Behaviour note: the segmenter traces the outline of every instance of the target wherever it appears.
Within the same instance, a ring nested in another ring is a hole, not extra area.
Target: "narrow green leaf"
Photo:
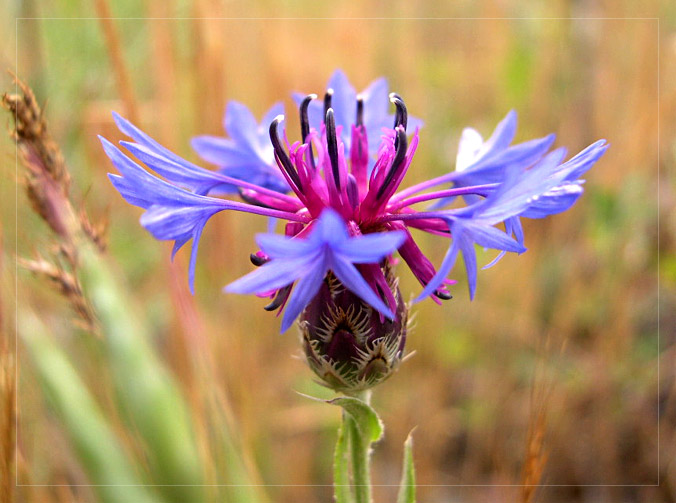
[[[353,418],[361,434],[368,443],[376,442],[382,437],[384,430],[382,422],[373,408],[362,400],[350,397],[342,397],[327,401],[327,403],[340,406]]]
[[[415,503],[416,499],[415,471],[414,466],[412,448],[413,450],[413,440],[412,435],[413,431],[410,432],[406,440],[404,446],[404,450],[403,469],[399,492],[397,499],[397,503]]]
[[[359,426],[353,416],[344,412],[343,417],[343,423],[347,431],[349,431],[349,441],[351,462],[356,503],[372,503],[370,472],[370,455],[371,451],[370,444],[361,432]]]
[[[370,464],[371,444],[381,438],[384,432],[384,428],[382,422],[372,407],[367,403],[359,398],[349,397],[341,397],[330,400],[323,400],[304,395],[311,399],[339,406],[343,409],[343,418],[342,428],[349,440],[349,456],[351,463],[354,494],[356,503],[372,503],[372,497],[370,473]],[[368,399],[368,392],[364,396]]]
[[[18,318],[20,335],[28,350],[42,386],[50,404],[59,419],[65,427],[82,467],[95,487],[101,501],[108,503],[155,503],[159,501],[152,492],[143,487],[126,455],[120,447],[120,439],[116,436],[102,412],[67,357],[47,334],[47,327],[31,312],[23,310]]]
[[[350,487],[348,445],[349,447],[349,430],[346,429],[343,421],[338,431],[338,437],[335,449],[333,466],[334,476],[334,495],[335,503],[352,503],[354,500]]]
[[[159,485],[165,499],[179,503],[205,501],[203,468],[199,456],[188,406],[176,382],[149,342],[148,332],[129,301],[130,297],[118,283],[110,266],[91,246],[82,246],[79,250],[80,268],[85,294],[92,303],[103,328],[105,353],[110,365],[118,399],[130,428],[136,429],[144,441],[153,483]]]

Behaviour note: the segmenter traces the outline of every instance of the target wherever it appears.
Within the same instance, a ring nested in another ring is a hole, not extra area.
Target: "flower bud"
[[[395,320],[387,319],[349,290],[329,271],[318,292],[300,316],[301,342],[310,368],[322,379],[323,383],[334,390],[348,393],[365,390],[387,379],[396,369],[403,356],[407,330],[408,308],[402,299],[397,280],[388,264],[383,270],[388,285],[396,301]]]

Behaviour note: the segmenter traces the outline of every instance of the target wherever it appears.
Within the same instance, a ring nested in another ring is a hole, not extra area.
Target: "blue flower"
[[[507,252],[524,253],[525,249],[521,218],[541,218],[568,210],[583,193],[583,175],[609,148],[604,140],[597,141],[564,163],[565,148],[550,151],[555,135],[512,145],[516,129],[516,112],[509,112],[486,142],[473,128],[463,131],[456,170],[399,191],[420,141],[417,129],[410,137],[406,132],[417,120],[409,118],[405,104],[399,95],[389,94],[384,78],[374,81],[359,98],[343,73],[337,70],[328,84],[334,90],[320,103],[313,94],[300,100],[301,141],[289,144],[279,130],[283,119],[276,104],[260,126],[242,105],[230,103],[226,116],[226,127],[231,139],[197,138],[194,143],[204,157],[224,167],[218,171],[207,170],[178,157],[125,119],[114,115],[119,129],[135,141],[121,143],[128,151],[163,179],[149,172],[103,138],[104,149],[121,174],[110,175],[111,182],[128,202],[145,210],[140,222],[158,239],[174,241],[174,253],[192,238],[189,280],[193,291],[195,261],[202,230],[210,217],[223,210],[241,211],[286,220],[283,236],[268,234],[257,236],[261,249],[251,259],[260,269],[229,285],[227,291],[275,296],[267,310],[285,310],[282,327],[285,331],[309,304],[301,323],[318,323],[325,312],[335,327],[349,325],[355,330],[400,331],[385,353],[400,356],[406,313],[393,271],[393,253],[398,252],[423,287],[417,300],[430,296],[436,301],[451,299],[449,275],[461,253],[465,265],[471,299],[475,294],[478,268],[475,250],[476,245],[501,251],[490,267]],[[415,228],[447,239],[448,251],[437,271],[417,245],[410,230]],[[313,333],[306,351],[315,347],[329,328],[312,326],[305,333]],[[332,307],[316,308],[334,294],[345,289],[350,293]],[[224,190],[235,191],[244,202],[207,196]],[[466,205],[446,210],[448,201],[462,197]],[[269,119],[269,143],[263,139],[263,125]],[[324,340],[319,344],[333,355],[336,349]],[[430,208],[419,210],[417,204],[435,202]],[[347,310],[353,299],[365,305]],[[396,114],[388,113],[388,102],[395,104]],[[274,161],[277,175],[270,171]]]
[[[235,101],[230,101],[226,108],[223,125],[230,138],[225,138],[207,135],[194,137],[191,142],[193,148],[202,159],[219,167],[220,172],[233,178],[244,180],[280,192],[289,192],[290,188],[275,166],[274,151],[269,139],[268,127],[276,116],[283,114],[284,108],[281,102],[276,103],[268,110],[259,125],[245,105]],[[224,184],[214,187],[219,191],[227,193],[237,192],[237,186]]]
[[[378,263],[387,256],[395,252],[405,239],[404,233],[400,231],[350,237],[343,219],[333,210],[325,209],[306,239],[290,238],[272,234],[261,234],[257,236],[257,242],[261,249],[271,260],[258,269],[225,287],[225,291],[243,294],[264,293],[285,287],[299,280],[295,287],[286,307],[281,330],[286,331],[306,306],[315,296],[330,270],[345,287],[388,318],[395,318],[392,311],[365,280],[354,264]]]

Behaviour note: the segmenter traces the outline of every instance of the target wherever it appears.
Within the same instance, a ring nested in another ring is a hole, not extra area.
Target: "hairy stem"
[[[372,503],[371,475],[370,470],[371,439],[366,436],[363,430],[353,416],[344,411],[343,414],[343,428],[349,432],[349,446],[355,498],[356,503]],[[371,391],[368,390],[363,392],[357,397],[370,406]]]

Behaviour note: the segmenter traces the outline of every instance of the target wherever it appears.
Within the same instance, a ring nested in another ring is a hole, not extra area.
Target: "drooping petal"
[[[312,268],[306,271],[305,275],[296,284],[286,305],[281,328],[281,332],[285,332],[293,323],[307,305],[318,292],[327,273],[326,265],[323,261],[320,263],[313,264]]]
[[[353,263],[377,263],[386,256],[392,254],[402,245],[406,238],[404,231],[391,231],[386,232],[370,234],[344,241],[334,246],[334,251],[347,259]]]
[[[393,319],[394,315],[364,279],[357,269],[348,261],[334,255],[329,264],[330,268],[341,282],[346,287],[353,293],[359,297],[389,319]]]
[[[476,291],[477,273],[477,267],[476,254],[474,244],[468,234],[463,233],[459,233],[458,246],[462,254],[467,276],[470,300],[473,300]]]
[[[431,295],[439,288],[443,285],[445,279],[448,275],[455,264],[459,250],[458,240],[463,239],[461,235],[457,234],[453,236],[453,240],[446,253],[442,262],[433,278],[431,278],[423,290],[414,301],[416,303]]]
[[[313,259],[316,255],[307,256],[290,259],[282,259],[272,260],[257,269],[227,285],[224,289],[225,292],[244,294],[261,293],[275,290],[291,284],[313,267]]]
[[[313,251],[316,247],[315,243],[307,239],[291,239],[285,236],[274,234],[259,234],[255,237],[257,243],[265,254],[272,258],[295,258],[304,256]]]
[[[462,222],[463,233],[470,238],[474,242],[483,247],[519,253],[526,251],[525,247],[517,242],[506,233],[494,227],[487,225],[476,224],[471,221]]]

